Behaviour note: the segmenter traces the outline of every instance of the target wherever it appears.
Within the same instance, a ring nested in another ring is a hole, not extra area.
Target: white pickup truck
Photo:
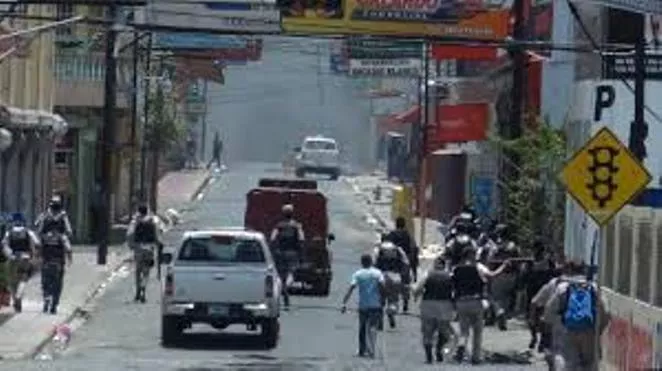
[[[162,289],[162,341],[165,346],[179,341],[184,330],[192,327],[192,323],[206,323],[221,331],[232,324],[245,324],[248,330],[255,331],[260,326],[262,340],[267,348],[277,347],[279,332],[280,300],[281,284],[266,239],[262,233],[237,229],[223,229],[221,230],[197,231],[185,232],[180,247],[172,253],[164,253],[162,261],[167,264]]]

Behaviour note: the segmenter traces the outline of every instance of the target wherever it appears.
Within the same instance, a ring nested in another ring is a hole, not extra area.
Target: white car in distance
[[[340,152],[335,139],[322,136],[310,136],[305,138],[301,146],[294,149],[297,153],[295,160],[295,174],[299,177],[305,177],[306,173],[324,174],[329,175],[332,180],[337,180],[340,175],[340,169],[339,158]]]
[[[273,348],[277,346],[280,327],[279,323],[281,283],[276,270],[274,261],[264,236],[261,232],[247,231],[242,228],[228,229],[184,232],[182,244],[172,253],[164,253],[163,263],[167,265],[163,282],[161,308],[161,336],[163,345],[173,344],[183,339],[183,330],[191,328],[194,323],[206,323],[221,331],[233,324],[244,324],[249,331],[261,330],[260,337],[266,348]]]

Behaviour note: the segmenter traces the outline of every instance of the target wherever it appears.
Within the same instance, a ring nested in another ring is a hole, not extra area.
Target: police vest
[[[42,254],[43,262],[64,262],[66,254],[65,243],[59,238],[51,237],[44,241]]]
[[[64,219],[64,215],[65,214],[61,213],[57,215],[47,215],[44,220],[41,232],[45,234],[49,232],[66,233],[66,225]]]
[[[477,266],[474,264],[457,265],[453,270],[453,284],[455,292],[455,298],[460,299],[464,297],[483,297],[485,283],[479,273]]]
[[[424,300],[451,300],[453,296],[453,281],[450,273],[443,271],[433,270],[427,278],[424,287],[424,292],[422,298]]]
[[[144,218],[136,223],[134,234],[134,241],[138,243],[153,243],[157,241],[157,235],[156,226],[154,221]]]
[[[401,257],[398,249],[394,248],[381,248],[379,251],[376,264],[377,268],[383,271],[390,272],[395,272],[400,273],[402,270],[402,257]]]
[[[16,254],[25,253],[30,251],[30,237],[26,229],[18,230],[11,229],[9,233],[10,233],[9,238],[9,245],[13,253]]]
[[[276,241],[279,249],[282,250],[298,250],[299,244],[299,230],[298,225],[292,222],[286,222],[281,222],[277,227],[278,232]]]

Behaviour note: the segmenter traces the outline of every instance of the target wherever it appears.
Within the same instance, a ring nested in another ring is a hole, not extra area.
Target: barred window
[[[639,229],[638,232],[638,243],[634,250],[636,254],[637,263],[636,278],[636,290],[635,294],[638,299],[644,302],[650,302],[650,277],[652,264],[651,259],[653,255],[652,236],[651,230],[652,228],[652,224],[650,219],[647,218],[638,222]]]
[[[605,286],[613,289],[616,283],[616,279],[613,274],[616,255],[616,234],[617,222],[613,220],[606,226],[605,240],[600,253],[604,253],[603,267],[600,267],[602,274],[601,279],[601,283]]]

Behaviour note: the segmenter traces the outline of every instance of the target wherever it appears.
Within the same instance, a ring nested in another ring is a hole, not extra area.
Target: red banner
[[[497,60],[497,48],[493,47],[472,47],[448,45],[434,45],[432,48],[432,58],[436,60],[455,60],[472,61]]]
[[[437,148],[439,144],[448,143],[485,140],[487,135],[487,125],[489,117],[489,105],[486,103],[467,103],[469,104],[445,105],[441,105],[437,107],[437,119],[435,125],[430,128],[430,144]]]

